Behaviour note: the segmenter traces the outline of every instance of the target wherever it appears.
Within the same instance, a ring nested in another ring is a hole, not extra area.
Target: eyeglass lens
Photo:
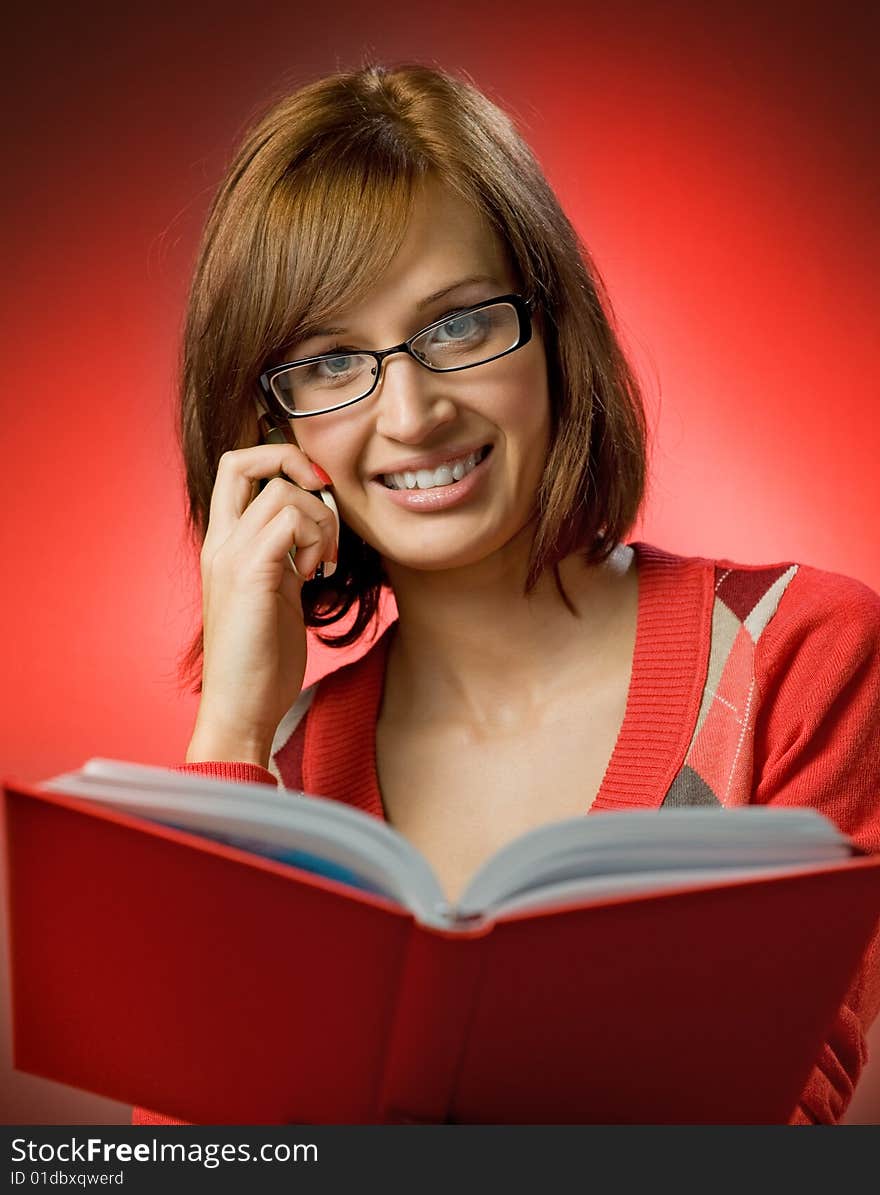
[[[442,371],[479,365],[512,349],[519,339],[519,320],[515,308],[510,303],[500,303],[476,310],[460,312],[441,324],[430,328],[413,340],[411,346],[413,354],[431,368]],[[375,358],[365,353],[350,353],[325,357],[309,364],[294,366],[274,376],[271,383],[278,399],[289,411],[316,412],[344,405],[366,395],[373,387],[377,367]]]

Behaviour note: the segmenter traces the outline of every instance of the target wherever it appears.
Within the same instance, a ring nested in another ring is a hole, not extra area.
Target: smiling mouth
[[[476,468],[491,452],[492,444],[487,444],[475,452],[434,469],[427,469],[380,475],[379,479],[386,488],[397,490],[424,490],[451,486],[460,481]]]

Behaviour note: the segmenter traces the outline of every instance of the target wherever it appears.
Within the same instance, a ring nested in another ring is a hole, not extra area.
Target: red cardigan
[[[695,803],[805,805],[817,807],[866,849],[880,852],[880,596],[861,581],[792,561],[759,566],[679,555],[636,541],[639,586],[637,635],[625,716],[599,792],[587,813],[629,808],[654,808]],[[305,690],[277,729],[268,771],[256,765],[220,762],[184,765],[180,768],[250,782],[262,782],[340,800],[384,819],[375,763],[375,736],[388,645],[397,623],[391,623],[360,659],[335,670]],[[823,1047],[790,1124],[835,1124],[845,1111],[866,1058],[865,1032],[880,1010],[880,935],[878,931]],[[188,1123],[135,1107],[132,1124]]]

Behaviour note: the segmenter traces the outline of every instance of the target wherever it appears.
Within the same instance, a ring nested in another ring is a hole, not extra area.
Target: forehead
[[[435,180],[430,180],[424,184],[414,197],[409,225],[401,248],[391,262],[386,277],[387,283],[409,268],[415,268],[422,259],[453,256],[457,264],[466,264],[463,259],[467,257],[475,259],[473,265],[497,265],[504,261],[504,247],[485,216],[480,210],[450,188]]]
[[[508,256],[501,240],[481,211],[443,184],[431,179],[423,185],[415,196],[404,240],[370,290],[357,305],[357,310],[372,308],[381,303],[418,303],[434,292],[462,278],[483,275],[507,282],[510,278]]]

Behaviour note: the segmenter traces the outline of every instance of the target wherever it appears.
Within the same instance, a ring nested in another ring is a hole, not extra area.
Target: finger
[[[326,528],[320,525],[298,508],[287,506],[278,512],[259,535],[273,558],[283,555],[286,566],[290,566],[301,581],[310,579],[320,563],[326,537]]]
[[[271,559],[281,561],[290,552],[295,553],[294,563],[297,573],[304,577],[310,574],[323,559],[336,555],[337,522],[333,511],[315,495],[281,478],[277,477],[269,480],[262,494],[250,505],[236,522],[222,547],[240,560],[251,554],[256,561]],[[273,525],[273,535],[259,540],[266,527]],[[266,558],[263,548],[270,543],[272,555]],[[286,538],[279,538],[278,528],[287,529]]]
[[[308,578],[331,576],[335,570],[338,557],[338,545],[339,525],[334,503],[332,508],[322,503],[320,511],[313,515],[313,505],[309,503],[308,513],[318,531],[318,536],[314,541],[308,542],[300,535],[294,539],[294,563],[298,573]]]
[[[221,456],[212,494],[209,513],[209,530],[221,542],[228,538],[234,524],[254,500],[255,484],[283,473],[306,490],[317,490],[324,484],[314,471],[308,459],[298,446],[290,444],[281,445],[265,444],[247,448],[230,450]]]

